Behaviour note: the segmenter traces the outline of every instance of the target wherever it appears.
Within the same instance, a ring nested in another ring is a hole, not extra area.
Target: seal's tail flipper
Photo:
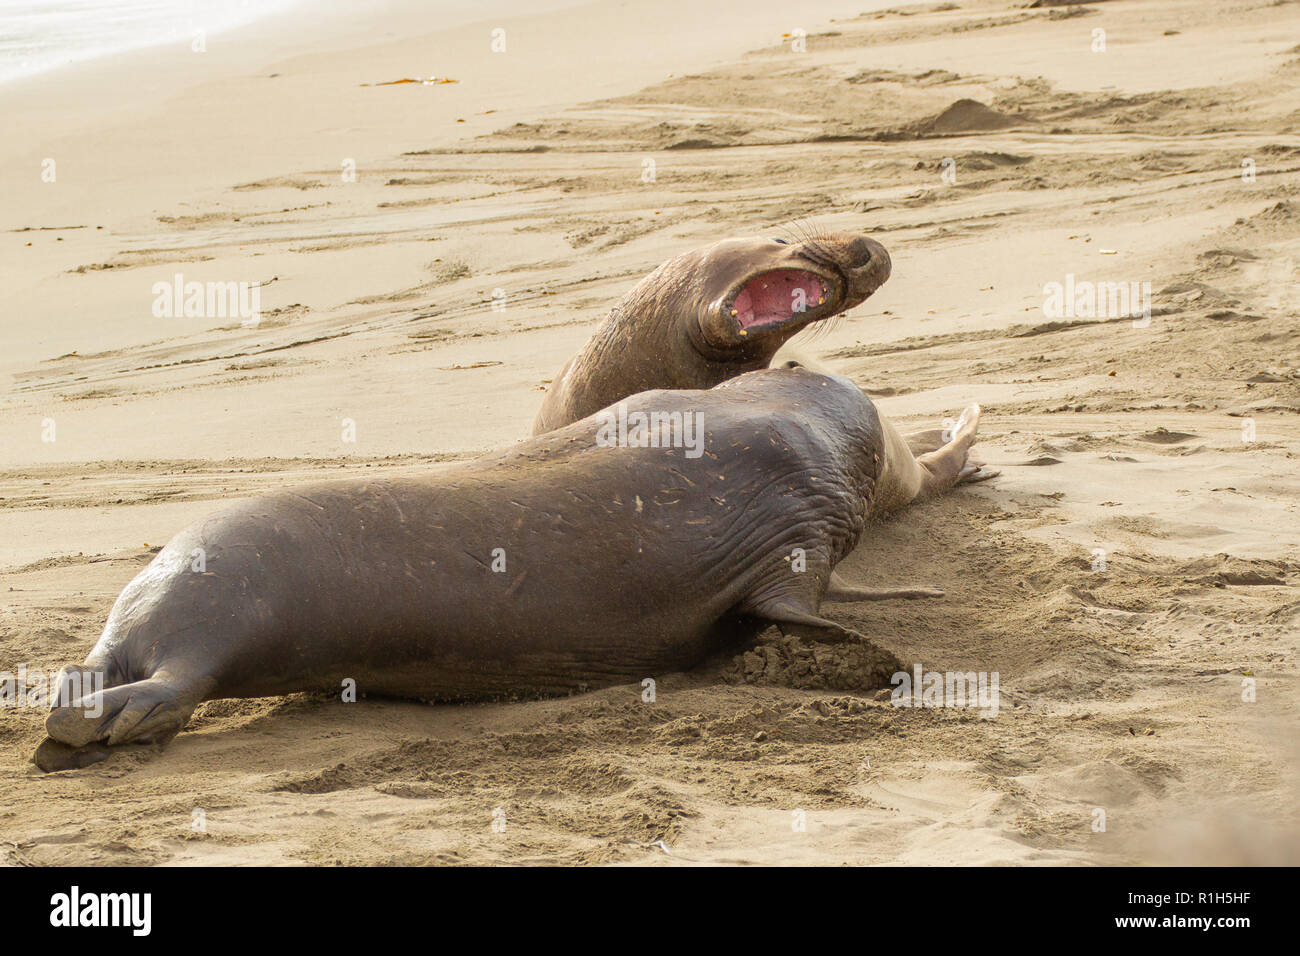
[[[61,702],[51,710],[44,725],[49,736],[38,748],[33,759],[40,768],[48,772],[81,768],[106,759],[123,744],[144,744],[159,747],[175,736],[188,720],[201,696],[195,696],[191,689],[171,678],[156,675],[150,678],[91,692],[67,703]]]
[[[80,747],[73,747],[48,737],[38,747],[33,757],[34,763],[44,772],[52,772],[84,768],[107,759],[116,751],[121,749],[98,743],[93,743]]]
[[[164,743],[182,729],[201,697],[186,692],[191,689],[170,677],[156,676],[89,693],[75,700],[54,707],[45,721],[46,731],[54,741],[76,748],[84,748],[91,744]]]
[[[958,475],[957,484],[975,483],[985,481],[997,477],[1001,474],[1000,469],[992,469],[984,467],[983,463],[970,460]]]

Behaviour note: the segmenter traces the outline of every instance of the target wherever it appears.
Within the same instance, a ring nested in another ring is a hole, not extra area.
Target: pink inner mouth
[[[733,302],[734,317],[743,329],[748,329],[784,323],[805,312],[812,311],[824,303],[827,293],[822,280],[811,272],[790,269],[774,271],[762,274],[746,284]]]

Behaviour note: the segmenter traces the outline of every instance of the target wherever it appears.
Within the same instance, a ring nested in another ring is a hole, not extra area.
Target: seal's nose
[[[879,282],[883,283],[890,275],[892,264],[888,253],[880,243],[865,236],[857,236],[848,244],[847,251],[850,268],[856,271],[872,267],[875,272],[879,273]]]

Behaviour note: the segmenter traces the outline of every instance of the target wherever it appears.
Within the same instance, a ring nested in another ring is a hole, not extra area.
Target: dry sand
[[[86,771],[43,776],[29,763],[43,715],[29,708],[0,711],[0,858],[9,863],[1233,863],[1300,862],[1297,659],[1300,642],[1300,270],[1300,3],[1128,0],[1064,9],[975,0],[859,15],[859,3],[764,4],[735,17],[721,3],[635,1],[446,27],[409,8],[361,34],[338,22],[266,21],[212,47],[201,69],[177,50],[150,50],[5,89],[0,284],[5,290],[0,419],[0,672],[78,662],[95,641],[114,596],[173,532],[222,501],[321,477],[422,471],[524,438],[547,381],[622,291],[669,254],[728,235],[838,228],[869,230],[894,256],[892,281],[847,317],[804,336],[799,348],[861,383],[894,419],[927,428],[972,400],[985,405],[981,451],[1003,476],[881,523],[840,569],[851,582],[945,585],[943,602],[829,607],[830,614],[931,670],[998,671],[1002,709],[992,720],[967,709],[899,709],[853,686],[838,650],[767,640],[757,653],[659,679],[655,704],[630,685],[561,700],[456,707],[299,697],[207,703],[160,758],[121,755]],[[196,281],[263,280],[264,323],[152,317],[152,284],[179,272]],[[1152,283],[1153,319],[1045,317],[1043,287],[1076,279]],[[458,84],[374,85],[437,73]],[[489,54],[489,29],[507,27],[508,52]],[[38,180],[45,156],[57,158],[57,183]],[[341,442],[342,419],[356,421],[356,444]],[[781,36],[805,30],[807,53]]]

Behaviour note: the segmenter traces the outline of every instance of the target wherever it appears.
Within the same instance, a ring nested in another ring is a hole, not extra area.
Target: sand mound
[[[1280,201],[1253,217],[1256,221],[1290,223],[1300,218],[1300,213],[1295,204],[1288,201]]]
[[[890,675],[897,669],[897,663],[891,655],[870,644],[831,646],[807,643],[796,636],[778,636],[738,656],[733,677],[747,683],[776,685],[807,689],[825,689],[849,691],[866,691],[889,686]]]
[[[1016,125],[1021,121],[1003,114],[976,100],[963,98],[955,102],[935,116],[918,124],[914,128],[916,132],[926,135],[946,135],[959,133],[993,131]]]

